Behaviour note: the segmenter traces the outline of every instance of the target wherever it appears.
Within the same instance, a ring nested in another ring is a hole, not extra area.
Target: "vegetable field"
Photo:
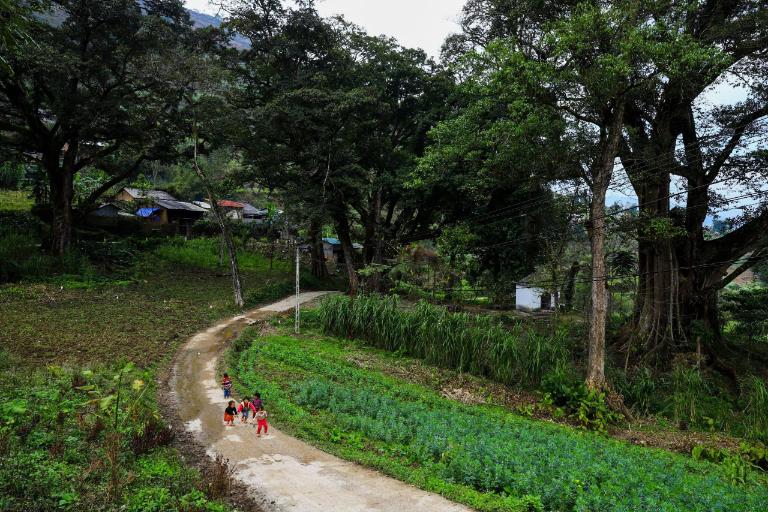
[[[461,404],[444,398],[430,389],[398,380],[359,366],[351,357],[348,342],[313,335],[299,339],[282,336],[257,337],[251,331],[237,343],[231,361],[246,389],[262,389],[275,422],[293,433],[343,457],[364,463],[397,477],[482,510],[633,511],[759,511],[768,500],[768,489],[751,475],[739,486],[729,468],[662,451],[632,446],[585,431],[577,430],[516,416],[496,406]],[[375,351],[365,351],[371,357],[392,357]]]

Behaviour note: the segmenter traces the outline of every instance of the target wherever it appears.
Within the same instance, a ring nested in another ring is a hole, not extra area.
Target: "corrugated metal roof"
[[[155,204],[164,208],[168,210],[180,210],[196,212],[205,212],[206,210],[194,204],[187,202],[171,200],[156,200]]]
[[[124,190],[132,196],[136,198],[146,198],[162,200],[167,200],[176,201],[176,198],[164,191],[158,190],[146,190],[146,191],[136,188],[129,187],[125,187]]]
[[[331,237],[328,237],[321,239],[325,242],[335,246],[340,245],[341,245],[341,241],[336,238]],[[353,249],[362,249],[363,247],[361,244],[357,243],[353,243]]]
[[[245,215],[262,216],[267,216],[267,209],[258,208],[248,203],[241,203],[245,206],[243,212]]]

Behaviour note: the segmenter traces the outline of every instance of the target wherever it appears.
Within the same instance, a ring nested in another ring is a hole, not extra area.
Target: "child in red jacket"
[[[257,411],[257,410],[253,403],[249,401],[249,398],[244,398],[239,405],[237,410],[241,415],[241,423],[247,423],[250,411],[254,411],[254,415]]]
[[[262,407],[255,413],[254,417],[257,422],[257,437],[261,437],[261,431],[263,427],[264,433],[266,436],[268,433],[268,426],[267,419],[268,415],[265,409]]]

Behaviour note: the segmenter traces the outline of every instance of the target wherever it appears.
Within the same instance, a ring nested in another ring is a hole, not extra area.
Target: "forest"
[[[263,390],[277,429],[308,445],[475,510],[760,510],[768,498],[768,7],[762,0],[585,1],[467,0],[438,57],[366,30],[341,16],[323,18],[313,0],[216,0],[219,18],[202,17],[177,0],[0,0],[0,510],[272,510],[237,497],[248,484],[234,456],[206,457],[206,444],[183,426],[194,419],[176,411],[173,375],[188,338],[215,323],[296,294],[296,314],[278,308],[225,335],[232,346],[210,365],[233,376],[235,394]],[[300,291],[335,292],[299,309]],[[201,454],[185,456],[187,443],[197,445]],[[35,468],[26,479],[16,476],[23,466]]]

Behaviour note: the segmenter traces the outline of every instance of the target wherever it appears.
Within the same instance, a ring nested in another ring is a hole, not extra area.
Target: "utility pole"
[[[295,259],[296,263],[295,270],[295,300],[296,298],[295,307],[295,333],[298,334],[300,325],[300,302],[299,298],[300,292],[300,257],[298,240],[296,240],[296,252]]]

